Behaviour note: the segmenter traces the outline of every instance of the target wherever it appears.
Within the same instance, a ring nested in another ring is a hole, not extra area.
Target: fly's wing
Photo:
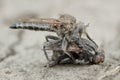
[[[35,30],[40,31],[38,30],[43,31],[50,31],[54,32],[55,31],[60,27],[62,27],[63,23],[56,19],[50,18],[43,18],[45,19],[39,18],[31,18],[29,19],[23,19],[19,21],[19,22],[14,24],[11,26],[10,27],[10,28],[15,29],[24,29]]]
[[[93,54],[95,54],[98,49],[98,46],[96,44],[89,40],[82,38],[83,49]]]

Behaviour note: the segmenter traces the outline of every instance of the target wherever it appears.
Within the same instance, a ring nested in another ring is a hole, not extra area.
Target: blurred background
[[[115,56],[119,54],[119,47],[120,49],[119,43],[120,37],[119,39],[120,23],[120,15],[119,17],[120,11],[120,4],[119,6],[120,1],[118,0],[78,0],[51,0],[53,1],[47,0],[0,0],[0,55],[4,55],[6,53],[14,53],[10,51],[13,51],[19,49],[21,49],[17,51],[22,51],[22,49],[29,47],[34,46],[37,44],[41,45],[44,41],[44,36],[48,34],[49,33],[43,32],[39,32],[24,30],[10,30],[9,27],[12,24],[18,21],[19,19],[24,18],[38,17],[47,18],[45,17],[58,18],[59,16],[59,14],[70,14],[76,17],[77,19],[77,21],[81,21],[87,24],[88,23],[90,23],[90,26],[87,31],[88,31],[91,37],[95,40],[97,44],[104,46],[107,50],[107,52],[106,54],[114,56],[115,58],[120,57],[120,56]]]
[[[78,22],[81,21],[85,23],[85,24],[90,23],[90,28],[89,26],[87,30],[89,34],[98,45],[105,49],[106,61],[106,63],[111,62],[109,63],[115,64],[119,64],[120,60],[120,0],[0,0],[0,63],[0,68],[5,67],[11,66],[12,68],[16,66],[23,66],[23,64],[28,67],[26,64],[29,64],[29,67],[31,63],[38,64],[36,63],[40,64],[46,60],[43,56],[43,52],[39,52],[43,50],[40,50],[40,49],[42,45],[45,40],[45,35],[49,34],[53,34],[52,33],[44,32],[40,32],[25,30],[12,30],[8,27],[14,23],[16,23],[19,19],[26,18],[40,17],[41,18],[56,18],[56,20],[59,16],[59,14],[68,14],[72,15],[76,17]],[[31,69],[33,69],[32,66]],[[42,60],[41,62],[39,61]]]

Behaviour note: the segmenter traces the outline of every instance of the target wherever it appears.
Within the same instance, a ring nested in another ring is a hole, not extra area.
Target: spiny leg
[[[87,32],[85,32],[86,35],[89,40],[92,41],[98,48],[98,46],[93,39],[89,36]]]
[[[62,42],[62,49],[64,52],[66,54],[72,59],[74,63],[76,63],[75,59],[71,53],[67,51],[68,43],[68,41],[64,38]]]
[[[60,39],[56,36],[50,35],[48,35],[45,37],[47,42],[49,42],[51,40],[56,40]],[[62,55],[60,53],[56,53],[56,50],[53,50],[52,60],[56,60],[56,58],[60,55]],[[57,50],[57,52],[58,52],[58,51]]]
[[[49,61],[47,65],[49,67],[53,65],[54,65],[58,64],[56,62],[56,60],[59,56],[58,55],[62,56],[61,55],[61,51],[60,53],[54,53],[57,52],[55,51],[60,52],[54,49],[59,48],[59,46],[57,46],[60,41],[61,40],[54,40],[56,41],[53,41],[49,42],[51,41],[45,42],[47,43],[43,45],[45,46],[43,47],[45,55],[48,61]],[[57,55],[57,58],[55,60],[51,59],[50,60],[46,51],[46,49],[48,49],[52,50],[53,48],[53,56],[52,57]]]
[[[49,42],[49,39],[57,40],[58,38],[58,37],[50,35],[48,35],[45,37],[47,42]],[[43,46],[43,50],[47,60],[50,61],[50,60],[46,51],[45,46]]]
[[[56,41],[52,42],[46,42],[46,44],[44,44],[43,49],[45,55],[47,60],[50,61],[50,60],[46,51],[46,49],[50,49],[49,50],[53,48],[51,48],[54,44],[58,44],[57,43]]]
[[[50,60],[48,56],[46,51],[45,46],[43,46],[43,50],[47,60],[50,61]]]

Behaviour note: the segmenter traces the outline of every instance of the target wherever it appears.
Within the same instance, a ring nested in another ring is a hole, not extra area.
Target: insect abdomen
[[[42,24],[28,23],[17,23],[11,26],[10,27],[10,28],[15,29],[23,29],[34,30],[39,31],[37,30],[46,31],[54,31],[52,26],[48,24]]]

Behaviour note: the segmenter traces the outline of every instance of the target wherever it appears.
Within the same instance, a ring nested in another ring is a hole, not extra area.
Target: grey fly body
[[[76,56],[75,58],[74,54],[79,53],[77,56],[80,58],[81,53],[91,53],[87,56],[86,61],[88,58],[92,58],[87,61],[90,61],[95,63],[99,63],[104,61],[104,55],[101,56],[97,58],[91,59],[95,56],[94,55],[98,54],[98,46],[90,37],[87,32],[86,29],[89,25],[90,24],[85,25],[84,23],[80,22],[76,22],[76,18],[70,15],[66,14],[62,14],[58,19],[48,18],[43,18],[45,19],[40,18],[36,18],[24,19],[17,23],[10,26],[10,28],[15,29],[25,29],[39,31],[45,31],[54,32],[58,35],[57,36],[49,35],[46,36],[46,42],[43,47],[43,50],[47,59],[50,63],[49,65],[52,66],[59,63],[61,61],[66,58],[70,58],[70,60],[74,63],[79,63],[77,62],[76,61]],[[52,62],[49,58],[47,54],[46,50],[51,50],[53,51]],[[82,34],[85,34],[87,38],[88,39],[83,39],[82,36]],[[88,51],[86,52],[82,52],[82,50]],[[84,56],[85,58],[86,56],[86,55]],[[91,56],[93,57],[88,57]],[[101,60],[98,60],[99,59]],[[97,60],[99,61],[96,61]]]

